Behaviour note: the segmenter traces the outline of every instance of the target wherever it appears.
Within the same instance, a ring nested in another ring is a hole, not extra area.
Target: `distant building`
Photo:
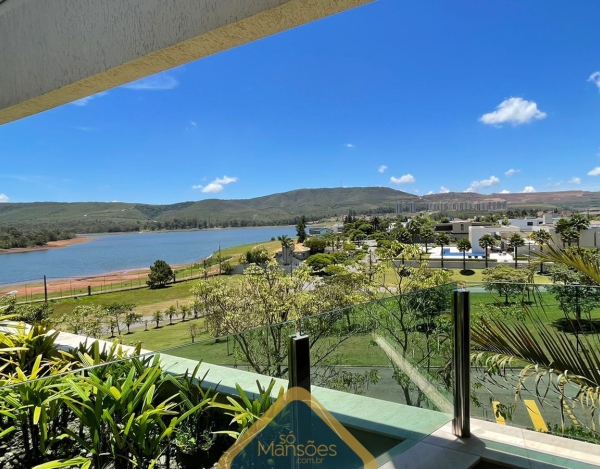
[[[485,212],[494,211],[500,211],[508,209],[506,200],[497,198],[491,198],[477,201],[453,199],[455,200],[442,200],[428,203],[428,211],[487,211]]]
[[[333,233],[333,230],[329,228],[323,227],[310,227],[309,230],[309,235],[314,236],[321,236],[328,233]]]
[[[488,227],[493,226],[493,223],[487,222],[479,222],[463,221],[457,220],[459,221],[448,222],[450,223],[437,223],[434,229],[435,233],[445,233],[457,239],[464,238],[468,237],[470,227]]]

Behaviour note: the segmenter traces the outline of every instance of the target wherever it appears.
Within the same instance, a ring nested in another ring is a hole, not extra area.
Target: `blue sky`
[[[380,1],[174,69],[157,76],[0,127],[0,201],[113,201],[165,203],[212,198],[247,198],[301,188],[352,186],[388,186],[416,194],[471,190],[483,193],[564,190],[600,190],[600,2],[543,0],[461,1],[431,0],[426,2]]]

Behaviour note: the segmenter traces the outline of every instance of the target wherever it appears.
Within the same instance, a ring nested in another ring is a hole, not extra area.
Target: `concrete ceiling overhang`
[[[367,3],[374,0],[8,0],[0,3],[0,125],[23,118],[144,77]]]

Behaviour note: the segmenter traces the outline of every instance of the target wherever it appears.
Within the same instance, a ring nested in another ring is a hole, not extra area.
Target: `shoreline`
[[[28,248],[22,248],[0,249],[0,255],[7,254],[14,254],[41,251],[64,248],[72,245],[84,243],[94,241],[94,239],[90,237],[80,237],[78,236],[69,240],[52,241],[43,246],[32,247]]]
[[[147,278],[150,266],[143,266],[119,270],[72,277],[49,278],[47,285],[48,293],[52,293],[74,289],[86,289],[88,285],[96,288],[101,286],[123,284],[123,285],[145,282]],[[37,282],[18,282],[0,285],[0,297],[10,290],[22,290],[31,294],[43,294],[43,283],[41,279]],[[34,252],[40,250],[55,249],[72,245],[96,240],[96,238],[86,237],[92,235],[86,235],[68,240],[53,242],[46,246],[38,248],[22,248],[17,252]],[[211,258],[217,251],[207,256],[187,263],[169,265],[174,270],[188,270],[191,266],[196,265],[200,268],[203,260]],[[266,240],[257,243],[249,243],[232,246],[224,249],[236,249],[242,246],[267,243],[272,241]],[[182,230],[186,231],[203,231],[201,230]],[[208,270],[215,269],[212,265]],[[254,228],[264,228],[262,227],[249,227]],[[120,233],[110,233],[111,235]],[[13,252],[3,252],[9,254]],[[85,295],[85,292],[80,294]]]

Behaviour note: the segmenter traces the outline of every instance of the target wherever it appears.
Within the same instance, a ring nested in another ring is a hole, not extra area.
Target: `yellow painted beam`
[[[526,399],[524,402],[535,429],[537,431],[544,432],[548,432],[548,428],[535,401]]]
[[[494,415],[497,424],[506,425],[505,418],[501,415],[498,412],[498,408],[501,402],[497,401],[493,401],[492,404]]]

